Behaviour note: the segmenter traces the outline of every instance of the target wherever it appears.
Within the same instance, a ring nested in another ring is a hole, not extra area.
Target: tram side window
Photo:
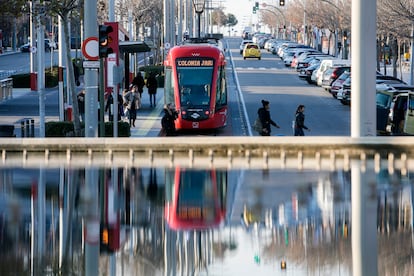
[[[165,70],[165,84],[164,91],[165,103],[174,103],[174,80],[172,77],[172,67],[166,67]]]
[[[217,89],[216,98],[216,103],[217,107],[220,107],[227,104],[227,88],[226,83],[225,72],[224,67],[220,67],[218,71],[217,86],[216,84]]]

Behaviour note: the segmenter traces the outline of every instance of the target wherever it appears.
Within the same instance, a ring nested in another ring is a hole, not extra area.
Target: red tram
[[[165,103],[173,103],[178,112],[178,119],[175,121],[177,130],[200,129],[216,129],[226,126],[227,120],[227,88],[225,67],[226,63],[224,52],[216,43],[212,43],[205,40],[194,42],[188,42],[170,49],[164,63],[165,67],[165,76],[164,95]]]
[[[199,230],[208,229],[220,226],[224,222],[226,215],[227,177],[227,171],[186,169],[177,168],[166,171],[166,190],[165,219],[170,228],[174,230]]]

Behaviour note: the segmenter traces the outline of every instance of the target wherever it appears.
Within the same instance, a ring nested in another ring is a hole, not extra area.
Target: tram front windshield
[[[205,106],[210,104],[211,95],[211,91],[213,72],[213,63],[211,59],[210,66],[177,66],[178,81],[178,85],[180,93],[180,100],[181,106],[193,107],[194,106]]]

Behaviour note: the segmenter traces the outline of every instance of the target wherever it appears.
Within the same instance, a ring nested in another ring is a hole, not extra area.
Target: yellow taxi
[[[261,54],[260,47],[255,43],[248,43],[244,46],[243,53],[243,57],[244,59],[249,58],[256,58],[259,60],[261,60]]]

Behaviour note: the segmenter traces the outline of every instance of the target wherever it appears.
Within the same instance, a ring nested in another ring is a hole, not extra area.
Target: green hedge
[[[151,73],[156,75],[157,83],[158,83],[158,87],[164,87],[164,66],[162,65],[149,65],[147,66],[143,66],[139,68],[139,69],[140,72],[144,72],[144,79],[148,78],[148,77]]]
[[[26,73],[24,74],[20,74],[12,75],[11,77],[13,80],[13,88],[30,88],[30,73]],[[58,86],[58,67],[53,67],[52,71],[52,73],[50,69],[45,70],[45,87],[48,88],[52,88]]]
[[[50,122],[46,122],[45,127],[45,137],[74,137],[74,127],[73,122],[69,121],[58,122],[52,121]],[[131,136],[129,123],[125,122],[118,122],[118,137],[129,137]],[[105,122],[105,137],[113,137],[113,122]],[[84,126],[82,123],[82,129]]]

